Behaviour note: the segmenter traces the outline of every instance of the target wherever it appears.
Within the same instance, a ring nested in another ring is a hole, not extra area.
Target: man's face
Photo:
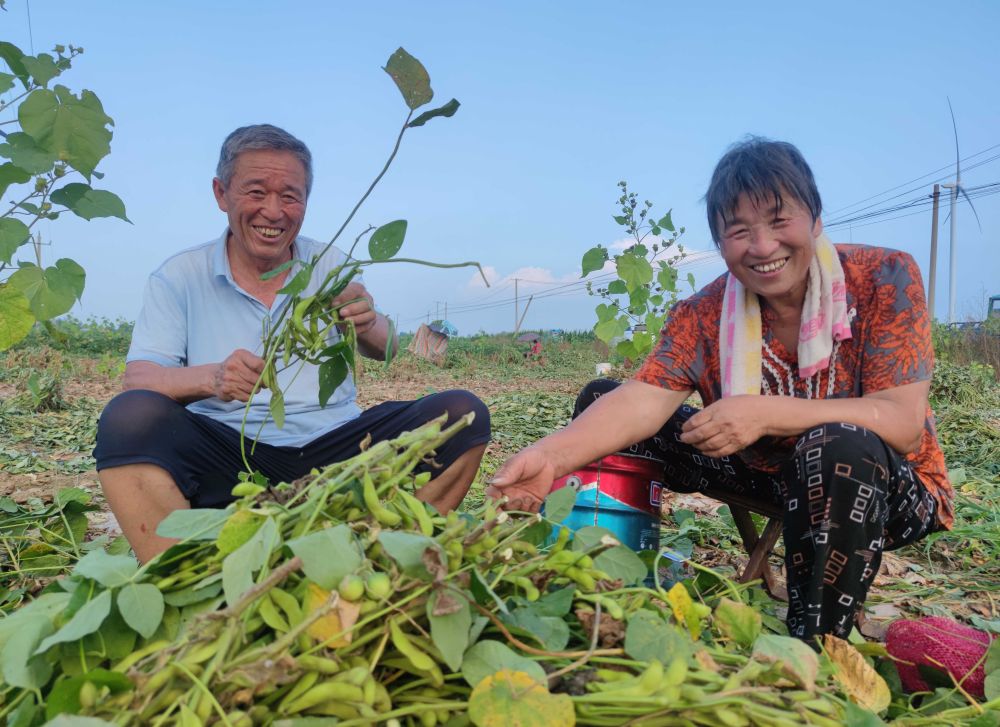
[[[735,213],[729,221],[719,220],[721,254],[729,270],[747,289],[761,296],[771,304],[801,305],[805,293],[809,266],[815,252],[815,241],[822,231],[821,219],[813,220],[808,209],[786,194],[780,206],[772,201],[756,204],[746,195],[741,195]]]
[[[289,259],[289,251],[301,227],[306,209],[306,176],[304,166],[290,151],[254,150],[241,153],[236,160],[231,180],[225,187],[219,178],[213,179],[213,190],[220,209],[227,214],[231,233],[230,256],[240,262],[254,266],[262,272],[273,268]]]

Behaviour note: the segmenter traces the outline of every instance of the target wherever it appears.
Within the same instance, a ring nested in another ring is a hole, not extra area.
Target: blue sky
[[[728,145],[749,132],[791,141],[803,151],[817,178],[829,222],[849,205],[955,162],[955,150],[946,96],[954,106],[963,158],[1000,144],[1000,55],[996,47],[1000,4],[988,0],[947,5],[936,2],[739,3],[457,2],[404,3],[32,1],[30,39],[25,0],[7,0],[0,36],[36,53],[69,42],[87,49],[63,82],[95,91],[117,124],[102,186],[121,195],[133,223],[61,219],[42,230],[52,244],[46,261],[71,256],[87,269],[87,288],[74,315],[135,318],[147,274],[170,254],[219,235],[225,222],[212,197],[210,185],[219,145],[229,130],[246,123],[275,122],[304,139],[314,152],[316,177],[303,234],[328,240],[380,167],[406,112],[401,97],[380,67],[400,44],[428,67],[438,104],[456,96],[463,104],[457,115],[409,132],[396,163],[348,232],[401,217],[410,221],[404,255],[446,262],[474,259],[487,266],[497,285],[485,291],[467,270],[443,271],[396,265],[371,269],[365,276],[379,306],[408,330],[444,310],[462,333],[513,329],[513,277],[521,296],[539,294],[525,315],[524,328],[589,328],[597,301],[575,286],[551,289],[577,280],[584,250],[622,238],[612,218],[620,179],[688,230],[683,239],[690,250],[712,250],[701,198],[715,163]],[[976,200],[982,231],[965,204],[958,211],[957,316],[981,318],[985,296],[1000,292],[1000,194]],[[927,278],[931,212],[865,226],[830,230],[833,240],[879,244],[912,252]],[[936,314],[947,315],[948,229],[945,204],[941,218]],[[967,188],[1000,181],[1000,157],[962,174]],[[892,201],[872,200],[879,207],[930,192],[930,183],[947,169],[894,191],[909,193]],[[710,257],[689,269],[703,285],[723,271]],[[968,166],[999,154],[1000,147],[969,160]]]

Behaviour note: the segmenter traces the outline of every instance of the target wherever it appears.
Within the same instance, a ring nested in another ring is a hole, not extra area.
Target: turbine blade
[[[981,222],[979,218],[978,219],[978,214],[971,200],[965,191],[964,187],[959,187],[958,190],[965,198],[967,202],[971,207],[976,219],[979,226],[980,232],[982,232]]]

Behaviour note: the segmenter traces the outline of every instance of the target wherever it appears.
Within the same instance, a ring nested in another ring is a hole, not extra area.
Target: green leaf
[[[187,510],[176,510],[167,515],[159,524],[156,531],[157,535],[168,538],[174,538],[182,540],[211,541],[216,540],[224,524],[231,515],[230,511],[219,509],[189,509]]]
[[[432,641],[453,673],[459,671],[463,663],[463,657],[469,642],[469,633],[472,622],[470,606],[464,594],[445,588],[435,591],[427,602],[427,614],[430,624]]]
[[[85,281],[85,270],[75,262],[67,258],[56,260],[56,265],[43,269],[31,263],[22,263],[20,268],[9,278],[8,282],[19,290],[28,299],[30,308],[37,320],[43,321],[52,319],[69,311],[82,294]]]
[[[160,590],[154,585],[150,583],[130,583],[121,590],[117,597],[117,605],[122,617],[129,627],[136,631],[144,638],[148,638],[155,632],[161,621],[164,611],[164,599]]]
[[[31,622],[54,621],[67,607],[72,596],[68,593],[59,591],[48,591],[43,593],[33,600],[14,611],[0,620],[0,651],[4,648],[7,642],[12,636],[26,628]]]
[[[571,610],[575,592],[575,588],[571,586],[554,591],[545,594],[537,601],[532,604],[533,609],[539,616],[560,617],[565,617]]]
[[[19,219],[9,218],[0,218],[0,262],[10,264],[14,253],[20,246],[28,241],[30,236],[30,229]],[[0,167],[0,175],[4,168],[11,165],[6,164]]]
[[[884,727],[886,723],[879,717],[870,711],[849,701],[846,701],[843,719],[843,724],[847,727]]]
[[[1000,672],[994,672],[985,677],[984,686],[985,697],[987,701],[991,701],[1000,697]]]
[[[624,281],[619,279],[617,279],[610,282],[607,287],[608,293],[617,295],[627,293],[628,289]]]
[[[330,398],[347,377],[349,370],[348,364],[342,353],[324,361],[320,364],[318,373],[319,385],[319,403],[321,407],[325,407]]]
[[[617,541],[617,536],[606,528],[598,526],[585,526],[575,531],[571,547],[575,551],[587,551],[599,545],[604,538],[608,537],[613,538]]]
[[[77,641],[83,637],[98,630],[111,611],[112,598],[111,591],[105,590],[84,604],[63,627],[43,641],[36,650],[34,654],[42,654],[55,644]]]
[[[350,528],[345,523],[305,535],[290,541],[287,544],[294,554],[302,559],[304,572],[308,578],[324,589],[330,591],[336,588],[344,576],[357,571],[364,562],[363,554]]]
[[[690,272],[687,275],[686,279],[692,291],[696,291],[696,284],[694,274]]]
[[[18,107],[18,117],[22,130],[33,137],[38,145],[71,166],[89,179],[100,161],[110,152],[111,131],[106,127],[113,124],[113,120],[105,114],[98,97],[85,89],[78,98],[66,86],[58,85],[53,90],[39,89],[31,92]]]
[[[741,646],[751,646],[762,631],[762,618],[760,613],[748,605],[723,597],[716,608],[714,615],[713,622],[725,637]]]
[[[26,56],[18,47],[8,42],[0,42],[0,59],[4,60],[13,74],[21,81],[26,90],[30,84],[29,74],[24,66],[23,62]]]
[[[74,575],[90,579],[96,581],[107,588],[116,588],[131,581],[139,567],[136,559],[130,556],[124,555],[115,556],[107,554],[104,550],[96,550],[87,554],[79,561],[74,569]]]
[[[23,132],[12,132],[6,138],[4,144],[0,145],[0,155],[10,159],[14,165],[26,173],[33,174],[40,174],[50,171],[57,160],[56,156],[44,149],[38,147],[33,137]],[[27,179],[21,179],[19,183],[27,181]]]
[[[101,668],[97,668],[79,676],[57,682],[46,698],[46,718],[50,720],[61,714],[77,714],[81,708],[79,696],[81,686],[86,682],[90,682],[97,687],[107,687],[110,694],[118,694],[132,690],[133,686],[132,682],[122,673]],[[78,718],[71,722],[63,720],[62,724],[86,724],[76,720],[89,718]],[[99,724],[109,724],[99,720],[95,720]],[[55,720],[47,723],[47,725],[56,724]]]
[[[450,117],[454,115],[460,106],[459,102],[453,98],[449,102],[442,106],[432,110],[425,112],[409,123],[408,127],[418,127],[423,125],[432,118],[439,117]]]
[[[617,272],[619,276],[625,283],[630,292],[652,281],[653,277],[653,271],[649,261],[644,258],[631,254],[624,254],[617,257]]]
[[[118,196],[109,191],[92,189],[89,185],[81,183],[69,183],[59,189],[53,191],[50,197],[52,203],[65,206],[81,218],[88,220],[101,217],[114,217],[130,222],[127,217],[124,204]]]
[[[35,318],[30,311],[30,304],[27,298],[15,287],[5,282],[0,282],[0,351],[6,350],[27,336],[35,322]]]
[[[656,222],[656,226],[667,229],[668,231],[673,232],[675,231],[671,216],[672,211],[668,211],[661,219]]]
[[[627,225],[628,223],[627,217],[623,215],[615,216],[613,218],[616,223],[620,225]]]
[[[402,95],[407,106],[411,109],[415,109],[431,101],[433,96],[428,73],[421,63],[401,47],[390,56],[384,69],[392,78]]]
[[[657,274],[657,282],[664,291],[672,292],[676,292],[677,269],[667,266],[663,266]]]
[[[506,613],[508,609],[506,605],[492,589],[489,585],[487,580],[478,570],[474,569],[471,573],[470,584],[470,590],[474,598],[478,604],[492,609],[495,605],[497,612]]]
[[[260,276],[260,280],[265,281],[275,277],[299,263],[306,264],[295,258],[293,258],[283,263],[275,268],[264,273]]]
[[[604,571],[614,580],[621,579],[626,586],[641,583],[649,573],[646,566],[636,553],[626,546],[621,545],[608,549],[594,558],[594,567]]]
[[[52,666],[47,659],[36,655],[37,646],[55,630],[50,619],[37,617],[25,619],[9,637],[0,655],[0,664],[4,681],[7,685],[24,689],[39,689],[47,683],[52,673]]]
[[[35,84],[43,87],[47,86],[48,82],[61,73],[61,70],[52,56],[46,53],[42,53],[34,57],[30,56],[26,56],[22,59],[22,63],[25,69],[31,76]]]
[[[53,719],[45,723],[44,727],[116,727],[113,723],[108,722],[99,718],[85,716],[60,714]]]
[[[615,338],[622,336],[628,328],[627,319],[623,316],[619,318],[601,322],[595,325],[594,332],[598,338],[606,343],[610,343]]]
[[[752,656],[759,660],[776,664],[784,675],[811,692],[814,688],[819,668],[819,662],[816,654],[807,644],[796,638],[771,634],[762,634],[754,641]]]
[[[569,642],[569,628],[564,617],[558,617],[542,616],[533,608],[534,604],[518,608],[502,617],[503,622],[511,629],[525,637],[536,642],[544,649],[550,651],[562,651]]]
[[[280,534],[273,518],[268,517],[250,540],[234,552],[224,558],[222,568],[224,591],[227,605],[234,605],[244,593],[253,586],[253,574],[265,565],[274,549],[281,546]]]
[[[546,517],[554,522],[559,523],[566,519],[572,511],[575,504],[577,492],[573,487],[566,486],[552,492],[545,498],[544,505],[544,512]]]
[[[617,310],[616,306],[610,304],[600,303],[595,309],[599,322],[604,323],[614,321],[617,316]]]
[[[519,655],[501,642],[490,640],[484,640],[476,643],[467,650],[464,656],[461,669],[463,678],[473,688],[486,677],[498,671],[505,669],[524,672],[540,683],[545,683],[546,676],[545,672],[539,664],[532,660]]]
[[[312,264],[302,264],[304,265],[278,292],[292,297],[297,296],[305,290],[310,281],[313,269]],[[271,275],[274,271],[269,271],[266,275]]]
[[[407,220],[396,220],[379,227],[373,232],[368,242],[369,254],[372,260],[381,261],[390,259],[397,254],[403,243],[407,227]]]
[[[691,640],[681,633],[679,629],[652,611],[644,609],[629,616],[624,647],[626,653],[635,660],[647,662],[656,659],[668,665],[676,655],[683,655],[686,659],[691,653]]]
[[[14,75],[6,73],[0,73],[0,94],[2,94],[13,88],[16,77]]]
[[[283,428],[285,421],[285,406],[283,394],[280,390],[275,389],[271,391],[269,405],[269,410],[270,414],[273,419],[275,424],[279,429]]]
[[[583,255],[582,262],[582,271],[581,278],[585,277],[590,273],[601,270],[608,259],[608,253],[607,249],[601,246],[595,246],[589,250]]]
[[[379,533],[378,540],[383,546],[386,552],[397,564],[405,574],[423,580],[430,580],[434,577],[427,568],[425,554],[429,551],[436,551],[436,557],[443,563],[440,546],[431,538],[414,533],[384,530]]]
[[[984,664],[984,673],[988,675],[994,672],[1000,672],[1000,638],[994,638],[986,653]]]

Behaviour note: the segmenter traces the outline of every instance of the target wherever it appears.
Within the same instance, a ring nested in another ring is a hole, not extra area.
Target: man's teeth
[[[263,227],[258,226],[254,228],[261,234],[266,237],[277,237],[281,234],[281,230],[277,228]]]
[[[779,270],[784,267],[787,262],[787,258],[774,262],[758,265],[751,266],[755,271],[763,273],[773,272],[774,271]]]

